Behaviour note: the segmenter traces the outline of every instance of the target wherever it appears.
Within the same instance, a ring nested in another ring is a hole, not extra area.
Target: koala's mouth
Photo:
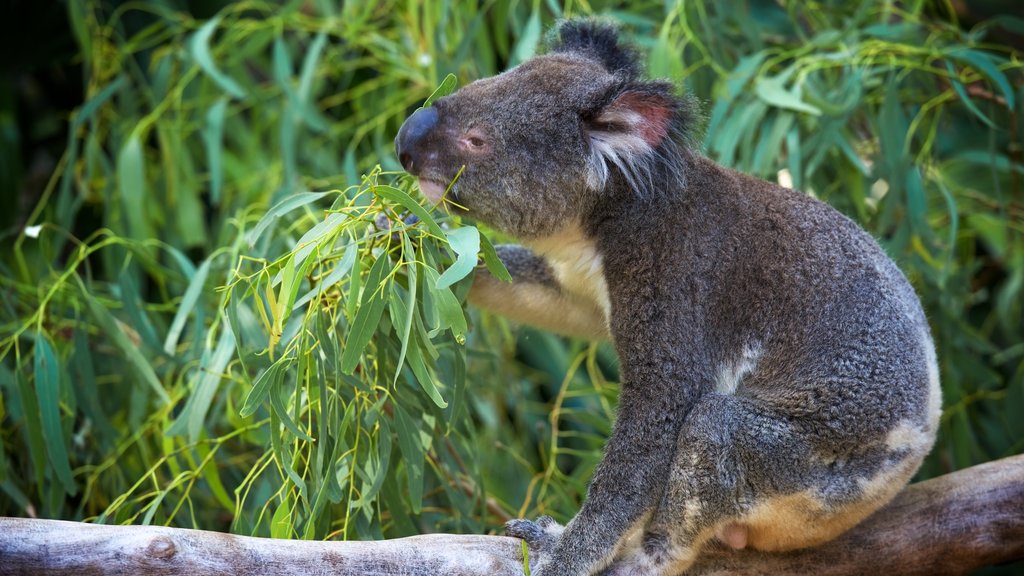
[[[420,177],[418,180],[419,187],[422,192],[431,202],[436,204],[441,201],[447,189],[447,185],[438,181]]]

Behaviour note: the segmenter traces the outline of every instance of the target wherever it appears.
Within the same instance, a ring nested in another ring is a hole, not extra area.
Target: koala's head
[[[639,80],[639,62],[634,49],[620,44],[615,27],[595,20],[576,20],[563,23],[553,32],[548,54],[532,59],[500,75],[475,82],[411,115],[396,137],[396,151],[405,170],[418,177],[422,191],[437,202],[453,180],[448,197],[468,209],[472,216],[514,236],[525,239],[549,235],[568,223],[581,221],[602,196],[621,195],[623,200],[670,192],[682,185],[683,171],[682,144],[692,114],[687,100],[677,97],[671,83]]]

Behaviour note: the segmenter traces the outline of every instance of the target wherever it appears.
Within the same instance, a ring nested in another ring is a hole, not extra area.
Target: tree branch
[[[202,531],[160,527],[112,526],[15,518],[0,518],[0,574],[162,574],[310,574],[439,576],[483,575],[522,576],[521,542],[508,537],[436,534],[376,542],[334,542],[273,540]],[[980,465],[908,487],[890,504],[840,538],[817,548],[779,554],[731,550],[711,545],[689,573],[702,576],[719,575],[789,574],[830,576],[875,573],[897,576],[962,574],[980,566],[1024,559],[1024,454]]]

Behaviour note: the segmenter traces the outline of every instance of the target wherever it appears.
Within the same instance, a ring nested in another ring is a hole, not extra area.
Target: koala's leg
[[[475,278],[469,296],[470,302],[490,312],[530,325],[568,335],[602,339],[609,337],[604,316],[597,304],[585,300],[567,291],[559,284],[547,262],[526,248],[513,245],[499,245],[495,249],[513,278],[512,284],[496,279],[483,269]]]
[[[932,444],[927,433],[908,434],[896,429],[886,437],[840,454],[826,453],[831,439],[818,428],[810,432],[807,423],[786,412],[750,398],[714,393],[702,397],[688,416],[681,432],[670,478],[658,509],[632,546],[622,552],[605,574],[611,576],[670,575],[681,573],[695,561],[702,547],[713,538],[737,549],[748,546],[763,550],[789,550],[825,543],[858,523],[900,491]],[[910,441],[893,442],[896,437]]]

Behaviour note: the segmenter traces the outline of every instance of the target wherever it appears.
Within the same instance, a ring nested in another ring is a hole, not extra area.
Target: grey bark
[[[232,535],[207,531],[148,526],[110,526],[50,520],[0,518],[0,575],[107,574],[155,574],[372,575],[443,576],[478,575],[521,576],[523,572],[521,541],[507,537],[438,534],[371,542],[286,541]],[[1024,559],[1024,454],[980,465],[909,486],[891,503],[836,540],[816,548],[776,554],[709,546],[689,573],[700,576],[719,575],[793,574],[826,576],[880,574],[895,576],[963,574],[982,566]]]

